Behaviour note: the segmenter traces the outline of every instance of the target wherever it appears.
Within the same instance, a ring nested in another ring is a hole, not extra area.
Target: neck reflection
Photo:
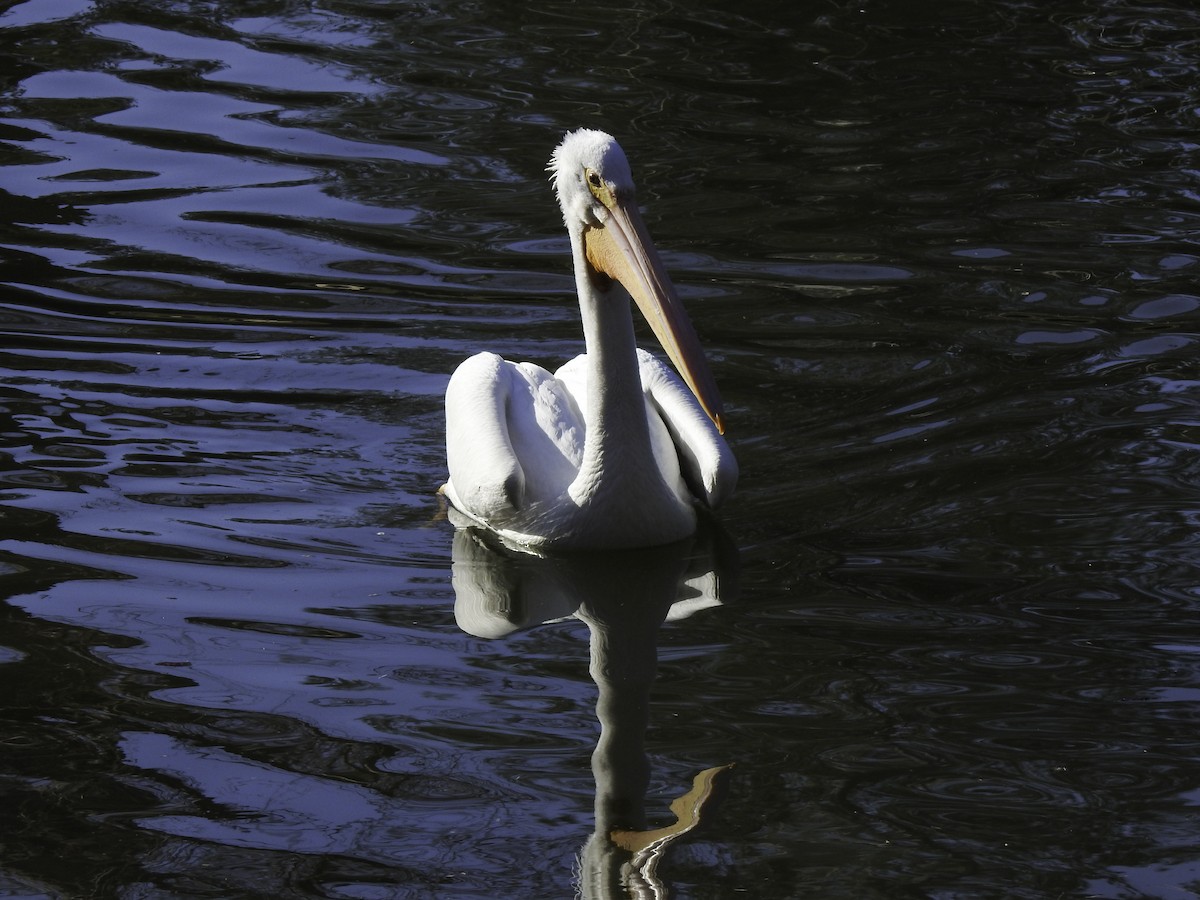
[[[455,615],[460,628],[476,637],[497,638],[539,625],[575,617],[588,625],[590,636],[590,673],[598,689],[596,712],[602,730],[591,759],[595,785],[595,828],[581,851],[580,892],[584,898],[665,897],[668,889],[657,873],[658,865],[671,845],[699,825],[729,765],[718,765],[697,774],[690,788],[670,805],[676,821],[664,827],[648,828],[645,799],[651,773],[645,749],[652,686],[657,668],[657,636],[662,624],[732,600],[736,594],[737,551],[724,535],[707,528],[687,541],[656,548],[550,556],[539,556],[498,545],[492,536],[473,528],[457,528],[454,538],[452,578],[456,596]]]

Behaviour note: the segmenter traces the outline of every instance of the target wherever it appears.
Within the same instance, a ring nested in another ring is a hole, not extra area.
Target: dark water
[[[7,600],[0,607],[0,895],[28,897],[623,897],[621,865],[644,896],[777,898],[1188,897],[1200,895],[1200,289],[1200,11],[1180,2],[792,2],[587,4],[26,0],[0,11],[0,562]],[[612,130],[632,157],[648,222],[711,354],[743,475],[715,543],[571,565],[500,559],[452,532],[433,493],[445,474],[440,397],[453,366],[482,347],[552,365],[579,350],[566,243],[543,168],[562,131],[582,124]],[[669,807],[687,794],[700,814],[684,833]],[[635,853],[647,832],[668,836],[652,861]]]

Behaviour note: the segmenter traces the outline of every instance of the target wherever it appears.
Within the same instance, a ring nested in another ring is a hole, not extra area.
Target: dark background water
[[[450,370],[479,348],[553,365],[580,349],[566,241],[543,167],[563,131],[582,125],[612,130],[632,159],[648,221],[713,361],[743,479],[721,520],[741,554],[736,591],[657,630],[657,675],[643,704],[647,826],[662,826],[699,770],[736,763],[702,827],[669,848],[658,873],[677,897],[1184,897],[1200,895],[1200,610],[1197,226],[1200,221],[1200,12],[1187,2],[792,2],[588,4],[25,0],[0,10],[0,562],[7,601],[0,605],[0,894],[55,897],[571,897],[597,820],[591,757],[599,732],[588,640],[602,613],[482,639],[457,625],[451,537],[434,492],[445,475],[441,399]]]

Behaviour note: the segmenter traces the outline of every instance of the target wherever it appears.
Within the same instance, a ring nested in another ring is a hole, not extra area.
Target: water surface
[[[1190,897],[1199,889],[1196,806],[1200,799],[1200,578],[1197,127],[1200,14],[1183,2],[917,2],[586,5],[313,3],[106,3],[27,0],[0,11],[0,561],[3,576],[0,894],[54,897],[622,897],[619,870],[642,835],[673,827],[671,805],[720,769],[696,827],[672,835],[643,885],[681,897]],[[707,542],[579,570],[504,559],[454,533],[434,493],[445,476],[441,395],[456,363],[483,348],[553,366],[580,350],[567,245],[543,167],[563,131],[584,124],[616,133],[633,162],[646,218],[714,363],[743,480]]]

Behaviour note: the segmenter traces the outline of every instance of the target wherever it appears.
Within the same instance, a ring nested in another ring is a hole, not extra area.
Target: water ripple
[[[445,475],[440,396],[457,361],[483,347],[553,366],[580,349],[567,244],[542,167],[562,130],[586,123],[618,132],[632,159],[647,220],[713,361],[744,475],[723,520],[741,548],[741,599],[663,626],[647,717],[647,824],[659,827],[698,770],[737,762],[712,828],[671,850],[675,894],[855,897],[1166,893],[1195,875],[1173,862],[1194,830],[1197,560],[1195,357],[1197,12],[1182,5],[1076,0],[1050,11],[1021,3],[689,6],[386,7],[360,0],[288,8],[222,3],[145,6],[26,0],[0,13],[7,77],[1,87],[0,466],[5,680],[13,805],[23,815],[0,878],[24,893],[88,896],[144,888],[175,894],[562,896],[597,811],[589,763],[599,732],[585,627],[572,620],[486,643],[456,630],[447,531],[434,491]],[[73,860],[44,862],[69,837]]]

